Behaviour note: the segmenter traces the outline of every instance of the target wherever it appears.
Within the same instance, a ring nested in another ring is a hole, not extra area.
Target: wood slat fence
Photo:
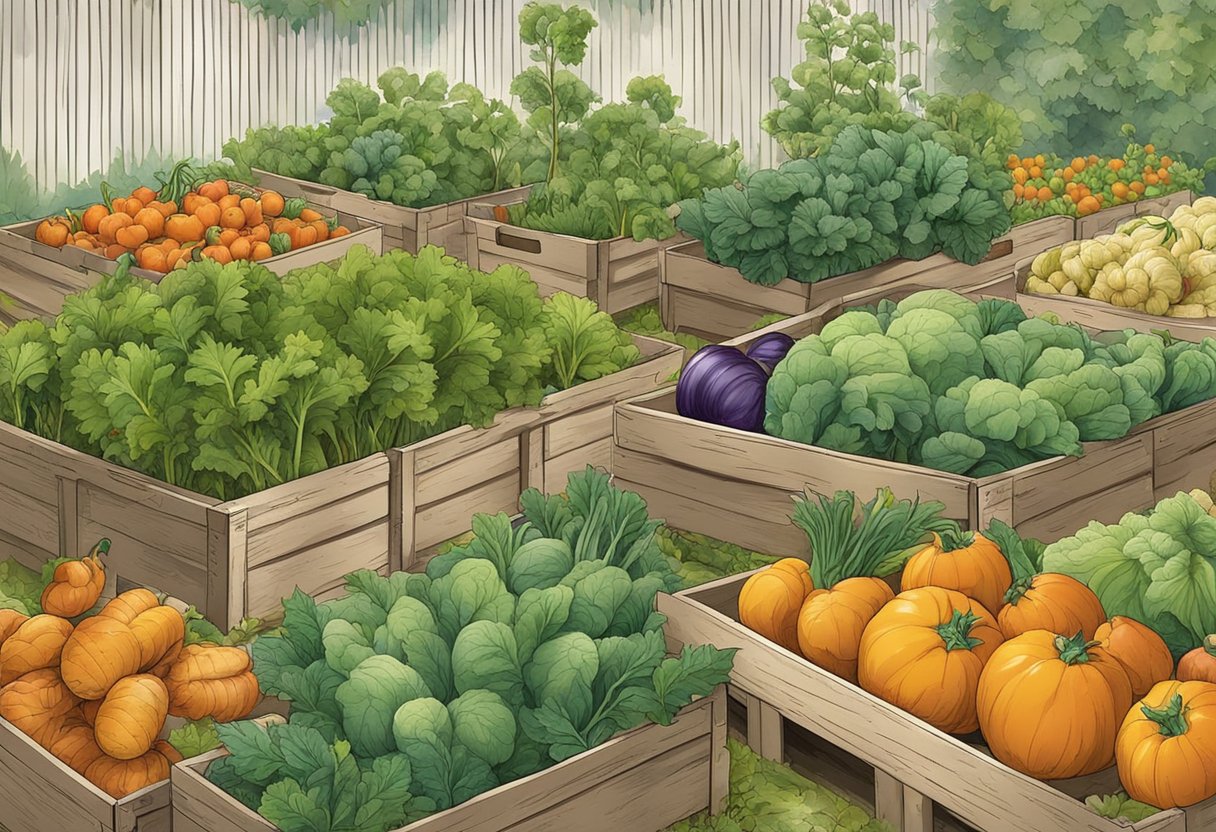
[[[312,123],[325,116],[324,98],[340,78],[352,77],[371,82],[387,67],[402,64],[421,72],[440,68],[451,79],[472,82],[496,97],[507,97],[510,81],[528,60],[516,34],[516,17],[525,0],[394,0],[366,28],[337,27],[328,15],[295,32],[284,21],[259,17],[231,0],[0,0],[0,146],[18,151],[42,187],[77,180],[109,164],[117,153],[135,162],[149,153],[214,158],[226,138],[265,123]],[[780,151],[759,126],[760,118],[774,104],[769,79],[787,73],[803,56],[795,31],[809,0],[577,0],[595,11],[599,19],[581,75],[607,99],[622,95],[628,79],[640,74],[663,73],[684,100],[682,115],[719,139],[739,138],[749,163],[766,166],[781,158]],[[927,0],[850,0],[856,10],[874,11],[895,25],[898,39],[916,42],[923,51],[901,57],[901,71],[924,75],[930,23]]]

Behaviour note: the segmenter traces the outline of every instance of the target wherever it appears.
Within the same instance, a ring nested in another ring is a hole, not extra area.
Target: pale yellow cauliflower
[[[1165,315],[1171,306],[1181,300],[1183,295],[1183,280],[1176,262],[1166,248],[1153,247],[1138,251],[1122,262],[1116,260],[1107,263],[1097,274],[1088,296],[1121,307],[1138,310],[1154,315]]]

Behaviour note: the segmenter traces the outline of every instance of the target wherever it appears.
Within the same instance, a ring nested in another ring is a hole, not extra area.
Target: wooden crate
[[[6,720],[0,718],[0,827],[12,832],[45,832],[49,830],[97,830],[101,832],[168,832],[171,828],[171,788],[168,780],[141,790],[119,800],[111,797],[61,762]]]
[[[0,304],[0,322],[34,318],[53,318],[61,310],[64,297],[89,288],[117,268],[117,262],[101,255],[71,246],[57,248],[35,241],[34,234],[40,219],[0,228],[0,294],[11,302]],[[345,211],[335,211],[322,206],[312,205],[326,216],[334,216],[352,232],[347,235],[259,261],[274,273],[283,275],[291,270],[339,259],[354,245],[365,245],[378,255],[382,249],[382,230],[378,224]],[[163,278],[164,274],[134,267],[131,274],[156,282]]]
[[[644,357],[639,363],[616,374],[547,396],[539,408],[517,408],[501,412],[488,429],[460,427],[412,445],[382,453],[227,502],[186,491],[0,423],[0,544],[33,568],[61,553],[78,553],[102,536],[113,540],[109,569],[125,580],[154,587],[195,605],[225,630],[245,616],[269,613],[296,587],[320,596],[340,591],[343,576],[357,569],[422,568],[430,548],[468,530],[472,513],[515,511],[519,494],[528,487],[562,489],[567,473],[589,464],[612,468],[612,403],[667,383],[681,366],[682,350],[674,344],[634,335]]]
[[[766,758],[783,759],[783,722],[787,720],[873,767],[875,814],[899,832],[933,832],[935,804],[982,832],[1203,832],[1216,828],[1216,798],[1184,810],[1166,810],[1132,826],[1108,820],[1091,812],[1081,800],[1087,795],[1112,793],[1121,789],[1113,769],[1089,777],[1044,783],[1001,764],[973,739],[950,736],[751,631],[738,621],[738,593],[751,573],[743,573],[673,595],[660,594],[657,609],[669,618],[666,627],[670,648],[687,643],[737,648],[730,683],[730,693],[748,704],[748,743]]]
[[[527,198],[531,185],[423,208],[410,208],[321,184],[253,169],[261,187],[276,189],[286,197],[303,197],[318,205],[376,222],[383,227],[384,251],[401,249],[416,254],[423,246],[432,245],[444,248],[446,254],[469,263],[468,241],[464,221],[471,203],[499,204]]]
[[[687,241],[688,237],[679,233],[666,240],[636,241],[628,236],[599,241],[519,227],[494,220],[492,205],[473,204],[465,221],[470,237],[469,262],[474,268],[489,271],[504,263],[516,265],[527,271],[545,296],[561,291],[595,300],[601,310],[613,314],[659,299],[659,257],[663,250]]]
[[[717,343],[746,332],[761,318],[773,312],[796,317],[819,306],[865,290],[914,283],[921,286],[966,290],[1013,271],[1016,262],[1073,239],[1074,225],[1071,217],[1050,217],[1016,227],[1009,234],[995,241],[986,260],[972,267],[939,253],[919,261],[896,259],[872,268],[807,285],[788,278],[773,286],[763,286],[746,281],[735,268],[709,262],[699,240],[666,249],[661,256],[660,310],[665,327],[672,331],[690,333]]]
[[[575,828],[581,832],[654,832],[706,808],[715,814],[724,806],[729,784],[729,755],[726,748],[726,699],[723,689],[682,709],[671,726],[646,725],[624,733],[599,746],[545,770],[489,791],[447,810],[413,823],[397,832],[557,832]],[[172,773],[174,832],[274,832],[278,828],[211,784],[204,775],[209,764],[227,753],[222,749],[177,764]]]
[[[1162,197],[1140,200],[1136,202],[1107,208],[1089,216],[1076,218],[1076,239],[1091,239],[1102,234],[1113,233],[1118,225],[1137,216],[1152,214],[1168,218],[1175,208],[1193,203],[1194,195],[1189,191],[1181,191]]]
[[[1050,541],[1072,533],[1089,519],[1115,523],[1125,512],[1146,508],[1180,490],[1207,486],[1216,464],[1216,399],[1149,421],[1121,440],[1085,443],[1083,457],[1056,457],[1000,474],[977,478],[837,452],[763,434],[737,430],[684,418],[676,412],[674,386],[617,405],[613,472],[619,485],[645,496],[652,514],[679,528],[699,532],[758,551],[804,554],[809,550],[805,535],[790,522],[791,496],[807,488],[827,494],[842,489],[870,495],[880,486],[889,485],[898,496],[942,501],[947,516],[976,529],[997,518],[1014,525],[1022,534]],[[841,301],[727,343],[744,345],[765,332],[781,331],[798,338],[818,331],[847,305]],[[1008,277],[981,293],[995,295],[1013,287]],[[849,305],[873,298],[855,298]]]

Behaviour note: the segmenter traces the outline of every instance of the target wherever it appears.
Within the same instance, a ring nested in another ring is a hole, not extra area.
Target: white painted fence
[[[18,151],[42,186],[80,179],[120,154],[137,161],[149,152],[213,159],[225,139],[259,124],[314,123],[324,112],[324,98],[341,77],[372,81],[388,66],[404,65],[418,71],[443,70],[452,81],[470,81],[495,96],[507,97],[510,81],[527,62],[516,36],[516,15],[525,0],[396,0],[365,28],[335,30],[332,19],[322,18],[296,34],[283,21],[256,16],[229,0],[0,0],[0,146]],[[581,75],[607,99],[621,95],[630,77],[662,72],[684,100],[682,115],[719,139],[739,138],[751,164],[768,165],[781,154],[758,124],[773,102],[769,79],[786,74],[803,56],[795,31],[809,0],[578,0],[594,9],[599,19]],[[923,52],[901,57],[901,71],[923,75],[929,24],[926,0],[850,0],[856,9],[874,11],[895,25],[898,39],[919,43]]]

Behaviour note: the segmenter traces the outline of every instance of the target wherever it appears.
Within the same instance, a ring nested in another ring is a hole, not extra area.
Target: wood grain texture
[[[398,832],[522,832],[526,830],[608,832],[657,830],[709,806],[713,740],[723,735],[714,722],[726,704],[721,689],[712,696],[696,701],[681,711],[671,726],[647,725],[622,734],[597,747],[533,775],[499,787],[452,808],[411,824]],[[206,832],[274,832],[274,826],[210,784],[203,775],[209,764],[227,753],[220,749],[174,766],[172,781],[175,830],[179,818],[186,817]]]

